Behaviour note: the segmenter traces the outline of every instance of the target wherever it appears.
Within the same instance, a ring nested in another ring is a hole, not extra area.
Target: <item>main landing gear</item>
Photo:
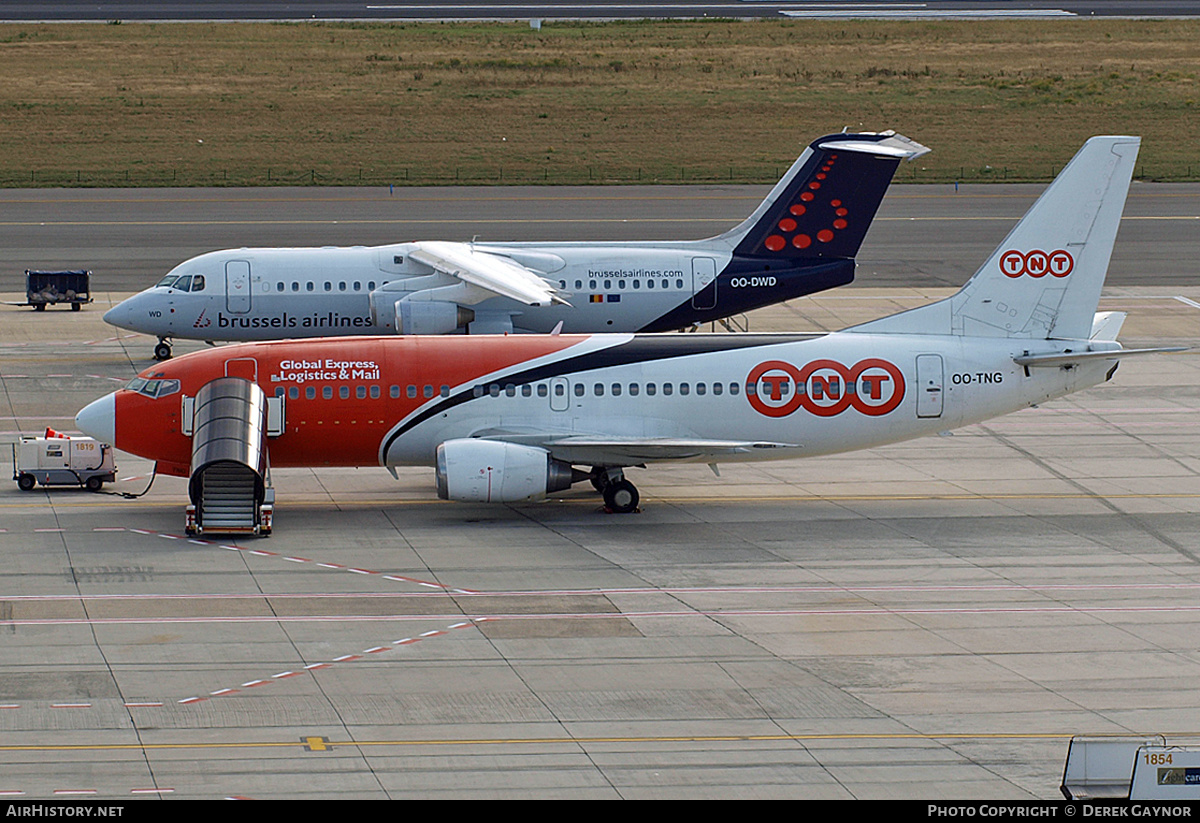
[[[621,514],[636,512],[640,501],[640,496],[634,484],[625,478],[623,472],[620,468],[614,468],[594,467],[590,472],[589,479],[593,487],[602,494],[606,509],[611,512]]]
[[[158,343],[154,348],[154,358],[158,361],[164,361],[170,359],[172,355],[172,348],[166,337],[160,337]]]

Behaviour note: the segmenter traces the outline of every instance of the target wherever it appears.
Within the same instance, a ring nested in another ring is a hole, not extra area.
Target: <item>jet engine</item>
[[[433,335],[449,333],[466,326],[474,320],[474,311],[453,303],[438,301],[412,301],[404,298],[395,304],[396,331],[401,334]]]
[[[498,441],[475,439],[453,439],[440,444],[437,449],[436,465],[437,489],[439,498],[467,502],[512,502],[542,499],[547,494],[569,488],[576,476],[569,464],[553,459],[546,449]]]

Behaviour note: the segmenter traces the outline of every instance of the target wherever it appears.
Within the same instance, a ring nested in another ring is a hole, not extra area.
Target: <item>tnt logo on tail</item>
[[[1060,249],[1048,253],[1040,250],[1025,252],[1010,249],[1000,256],[1000,269],[1007,277],[1016,278],[1026,275],[1035,278],[1041,278],[1047,274],[1061,278],[1068,276],[1074,268],[1074,258],[1065,250]]]

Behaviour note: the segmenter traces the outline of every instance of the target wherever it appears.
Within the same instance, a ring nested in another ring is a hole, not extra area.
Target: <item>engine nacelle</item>
[[[428,335],[445,334],[467,326],[474,318],[474,312],[455,303],[439,301],[419,301],[404,299],[395,304],[396,333],[403,334]]]
[[[511,502],[542,499],[549,493],[567,489],[572,485],[573,471],[569,464],[553,459],[546,449],[497,441],[475,439],[454,439],[438,445],[436,462],[437,490],[439,498],[467,502]]]

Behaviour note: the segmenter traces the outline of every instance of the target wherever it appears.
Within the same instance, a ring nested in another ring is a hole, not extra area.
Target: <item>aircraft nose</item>
[[[127,328],[131,317],[131,302],[134,298],[129,298],[122,302],[111,308],[103,315],[103,320],[107,323],[122,328]]]
[[[75,418],[76,426],[87,435],[103,443],[111,445],[115,443],[115,405],[116,391],[90,403],[78,412]]]

